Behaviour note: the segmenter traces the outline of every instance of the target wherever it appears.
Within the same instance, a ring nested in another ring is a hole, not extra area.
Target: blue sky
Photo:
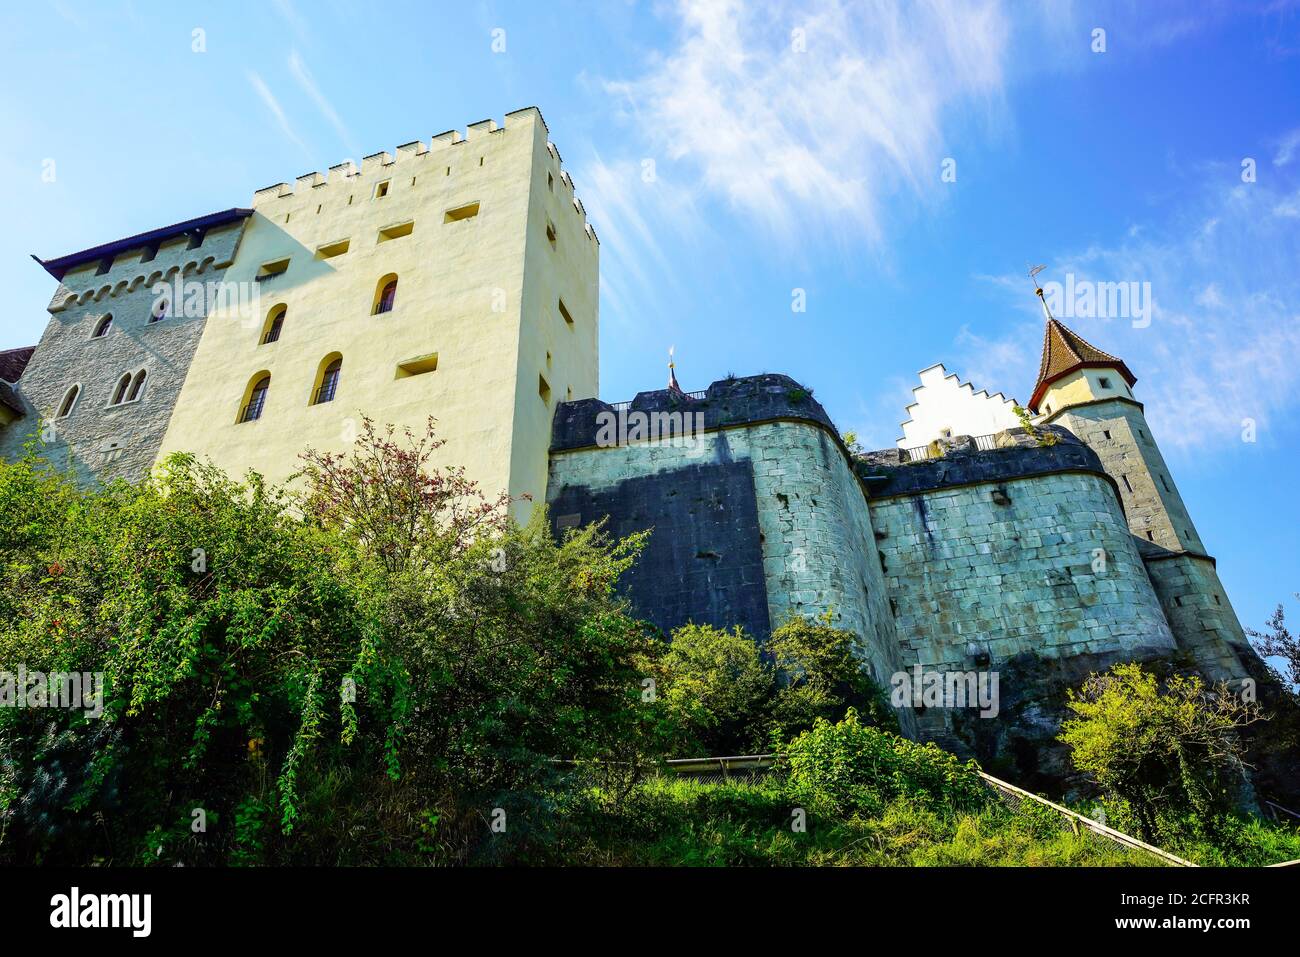
[[[0,209],[0,278],[8,292],[0,349],[37,341],[54,283],[27,256],[53,256],[248,201],[254,189],[531,104],[541,108],[602,242],[602,397],[615,401],[663,384],[667,349],[675,345],[683,387],[696,390],[729,373],[786,372],[813,388],[838,425],[874,448],[894,444],[916,371],[938,360],[979,386],[1027,400],[1037,368],[1042,322],[1024,268],[1042,262],[1045,278],[1151,283],[1151,324],[1119,318],[1066,321],[1133,368],[1149,419],[1243,622],[1259,625],[1279,600],[1300,615],[1297,549],[1300,363],[1300,0],[1176,3],[967,2],[631,3],[362,4],[332,0],[197,4],[64,1],[6,5],[0,16]],[[804,290],[806,312],[792,311],[793,290]],[[1256,441],[1242,441],[1244,419],[1255,421]]]

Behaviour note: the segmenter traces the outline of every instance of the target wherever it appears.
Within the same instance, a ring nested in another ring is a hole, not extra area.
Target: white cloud
[[[1277,151],[1273,159],[1273,165],[1281,167],[1291,163],[1300,147],[1300,128],[1289,132],[1281,140]]]
[[[1290,218],[1300,218],[1300,190],[1292,195],[1283,199],[1273,207],[1272,213],[1276,216]]]
[[[1063,318],[1064,322],[1095,345],[1124,359],[1139,380],[1135,391],[1164,450],[1188,452],[1239,443],[1243,419],[1256,420],[1262,438],[1271,424],[1290,414],[1300,396],[1300,282],[1293,265],[1300,257],[1300,234],[1289,221],[1266,215],[1280,204],[1281,196],[1260,184],[1227,188],[1209,181],[1164,225],[1147,224],[1137,235],[1130,231],[1112,245],[1095,245],[1058,259],[1040,278],[1059,281],[1072,272],[1076,280],[1151,282],[1153,319],[1147,328],[1136,328],[1130,319]],[[960,368],[987,388],[1027,389],[1037,374],[1043,319],[1033,298],[1020,292],[1014,276],[1005,278],[1008,300],[1025,317],[999,336],[981,338],[962,330],[949,366]]]
[[[940,165],[950,145],[941,128],[956,110],[995,114],[1000,101],[1009,27],[999,3],[841,3],[836,0],[816,0],[805,6],[786,4],[743,5],[736,0],[683,0],[677,6],[680,42],[638,79],[607,85],[621,97],[655,154],[698,176],[699,186],[788,240],[820,234],[830,225],[838,234],[882,238],[884,198],[901,190],[916,196],[940,196]],[[795,50],[794,30],[802,30],[806,52]]]

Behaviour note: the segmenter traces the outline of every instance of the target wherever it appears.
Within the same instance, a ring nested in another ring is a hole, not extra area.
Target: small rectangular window
[[[1149,541],[1154,542],[1154,533],[1149,530],[1146,532],[1146,536]]]
[[[1110,430],[1104,430],[1103,435],[1106,440],[1110,440],[1112,437]]]
[[[377,242],[382,243],[394,239],[410,235],[413,230],[413,220],[412,220],[386,227],[379,230]]]
[[[557,233],[555,227],[552,222],[548,218],[546,225],[546,237],[552,248],[555,249],[557,245]]]
[[[107,274],[110,270],[113,264],[113,257],[108,257],[100,261],[97,268],[96,273],[97,276]]]
[[[141,256],[140,262],[144,263],[153,261],[158,253],[159,245],[155,243],[145,248]]]
[[[552,174],[548,171],[547,178],[548,189],[553,192],[554,190],[554,178]]]
[[[478,215],[480,205],[478,201],[448,210],[445,214],[444,223],[449,223],[461,221],[476,217]]]
[[[333,258],[348,252],[350,245],[350,239],[346,239],[319,246],[316,252],[316,258],[323,260]]]
[[[386,197],[389,191],[390,181],[386,180],[376,184],[374,191],[374,199],[380,199]]]
[[[558,299],[558,309],[563,319],[570,325],[574,325],[574,320],[565,305],[562,299]]]
[[[432,353],[400,362],[397,366],[395,378],[403,378],[436,371],[438,364],[438,353]]]
[[[264,263],[259,269],[256,278],[260,281],[272,279],[277,276],[283,275],[288,269],[290,262],[289,258]]]
[[[1111,389],[1111,383],[1109,377],[1099,377],[1098,382],[1101,389]]]
[[[551,394],[550,387],[545,378],[539,374],[539,396],[544,402],[549,405]]]
[[[1133,493],[1133,488],[1129,480],[1126,475],[1120,475],[1124,485],[1128,492]]]
[[[1172,491],[1165,476],[1162,474],[1160,477],[1162,485],[1167,492],[1171,492]]]

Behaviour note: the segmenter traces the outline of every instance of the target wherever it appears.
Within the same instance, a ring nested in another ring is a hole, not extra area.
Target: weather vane
[[[1045,315],[1050,320],[1053,318],[1047,305],[1043,288],[1036,278],[1038,274],[1047,268],[1046,265],[1035,265],[1028,268],[1028,275],[1031,281],[1034,286],[1036,295],[1040,298]]]

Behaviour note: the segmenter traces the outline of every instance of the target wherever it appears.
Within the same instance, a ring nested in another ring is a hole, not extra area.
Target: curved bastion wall
[[[666,632],[689,621],[725,627],[740,625],[761,642],[790,615],[818,616],[829,610],[834,624],[858,634],[860,653],[881,685],[902,667],[885,585],[874,555],[874,536],[864,491],[825,412],[806,389],[786,376],[768,375],[719,381],[693,398],[669,391],[642,393],[631,403],[614,406],[595,400],[563,405],[556,416],[548,488],[551,519],[557,530],[607,519],[609,532],[620,536],[650,528],[648,547],[623,584],[638,611]],[[638,442],[635,429],[653,416],[684,412],[672,434]],[[624,420],[627,442],[600,425]]]
[[[1089,449],[1074,445],[1066,461],[1048,464],[1053,469],[1024,474],[1021,461],[1006,461],[1003,475],[982,475],[945,461],[946,474],[932,469],[930,487],[882,488],[871,498],[870,508],[882,571],[897,612],[896,627],[905,657],[942,670],[991,667],[1027,652],[1046,657],[1123,653],[1123,657],[1141,658],[1174,652],[1174,640],[1109,478],[1088,468]],[[995,462],[1013,451],[999,449],[971,455]],[[1034,458],[1047,458],[1049,449],[1034,449]],[[925,465],[901,466],[920,471]]]

